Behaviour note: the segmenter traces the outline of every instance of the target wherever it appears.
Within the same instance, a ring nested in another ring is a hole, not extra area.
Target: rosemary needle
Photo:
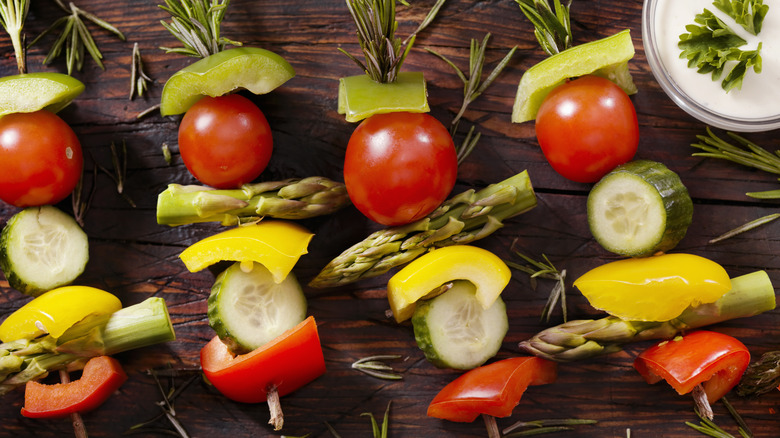
[[[387,380],[399,380],[403,378],[402,375],[394,371],[392,367],[391,367],[383,362],[387,360],[397,360],[401,358],[401,355],[375,355],[359,359],[352,364],[351,367],[374,377]]]
[[[57,20],[30,43],[31,47],[44,36],[61,28],[62,29],[42,64],[48,64],[61,55],[64,47],[68,74],[72,74],[73,70],[82,70],[86,51],[101,69],[105,69],[102,60],[103,56],[84,21],[85,19],[112,33],[123,41],[125,40],[124,34],[111,24],[91,13],[79,8],[71,1],[67,6],[60,0],[53,0],[65,13],[69,14]]]
[[[160,8],[168,12],[172,18],[170,23],[161,20],[162,25],[174,35],[184,46],[178,48],[160,47],[168,53],[177,53],[189,56],[203,58],[221,51],[228,45],[241,46],[242,43],[221,36],[220,26],[229,4],[229,0],[166,0],[164,5],[159,5]]]
[[[24,45],[24,36],[22,33],[23,28],[29,9],[30,0],[2,0],[0,3],[0,23],[9,35],[13,45],[19,73],[23,74],[27,72],[26,61],[26,55]]]

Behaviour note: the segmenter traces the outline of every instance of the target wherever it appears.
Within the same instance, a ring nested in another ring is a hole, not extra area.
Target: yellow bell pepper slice
[[[190,272],[195,272],[221,261],[256,262],[265,266],[271,273],[274,280],[277,284],[282,282],[297,262],[301,255],[306,254],[308,245],[314,235],[300,225],[284,221],[262,221],[255,224],[240,226],[206,238],[190,246],[180,254],[180,258]]]
[[[731,281],[725,269],[715,262],[699,256],[690,254],[664,254],[650,257],[626,259],[605,264],[586,273],[576,280],[574,284],[595,308],[606,311],[612,315],[626,320],[643,321],[666,321],[677,317],[687,308],[716,301],[731,289]]]
[[[395,319],[399,323],[411,318],[417,301],[424,298],[430,298],[441,292],[440,287],[455,280],[468,280],[476,286],[476,297],[481,306],[486,309],[490,307],[510,281],[511,272],[507,265],[497,256],[489,251],[478,247],[466,245],[456,245],[436,249],[414,260],[392,277],[388,283],[388,299]]]
[[[56,339],[76,323],[91,315],[105,315],[114,313],[122,308],[120,300],[112,294],[103,290],[86,286],[64,286],[47,292],[35,298],[11,314],[0,326],[0,341],[9,342],[21,339],[32,339],[47,333]]]

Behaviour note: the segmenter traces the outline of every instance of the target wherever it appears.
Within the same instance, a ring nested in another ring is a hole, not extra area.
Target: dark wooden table
[[[176,151],[178,119],[154,114],[138,120],[135,115],[158,102],[166,78],[194,60],[158,49],[178,44],[159,22],[169,17],[154,2],[78,0],[76,4],[117,26],[128,38],[123,42],[90,24],[105,59],[105,71],[89,59],[75,76],[86,83],[86,91],[61,114],[81,138],[90,170],[94,161],[110,168],[110,144],[126,141],[128,152],[126,193],[138,206],[132,207],[114,191],[114,184],[102,172],[84,227],[90,238],[91,260],[78,283],[112,290],[127,306],[154,295],[165,298],[176,328],[177,341],[118,355],[130,379],[101,409],[83,416],[91,436],[117,436],[160,412],[158,387],[145,371],[153,367],[197,368],[199,350],[213,335],[206,318],[206,301],[213,278],[209,272],[189,273],[177,257],[183,248],[221,229],[217,224],[164,227],[155,222],[156,195],[170,183],[194,183]],[[482,187],[527,169],[538,194],[538,208],[508,221],[505,227],[477,244],[511,260],[513,240],[530,256],[546,255],[569,274],[569,314],[575,318],[598,315],[570,284],[583,272],[614,258],[595,243],[586,227],[585,202],[590,186],[567,181],[550,169],[535,140],[533,123],[511,124],[510,112],[521,73],[545,57],[515,2],[449,0],[432,26],[421,34],[403,70],[426,72],[432,114],[448,125],[461,103],[463,86],[452,69],[422,48],[435,48],[466,70],[469,42],[491,32],[486,71],[517,44],[517,53],[497,82],[466,111],[467,124],[476,123],[483,136],[477,149],[460,168],[456,190]],[[385,290],[388,275],[333,290],[309,290],[309,312],[317,318],[328,373],[283,400],[286,436],[329,437],[326,421],[345,437],[370,437],[370,422],[360,413],[371,412],[379,418],[392,400],[390,437],[488,436],[483,423],[459,424],[426,417],[426,405],[458,372],[433,368],[417,348],[410,325],[387,320]],[[780,243],[775,224],[713,245],[708,240],[749,220],[777,211],[777,202],[749,200],[743,193],[777,188],[775,177],[725,162],[693,157],[690,145],[706,127],[677,108],[658,87],[646,62],[641,37],[641,1],[577,0],[571,8],[575,42],[584,43],[630,27],[637,54],[629,66],[640,92],[632,98],[638,112],[641,138],[637,157],[661,161],[680,174],[695,203],[694,223],[676,251],[702,255],[721,263],[733,277],[763,268],[780,285]],[[321,175],[340,180],[344,150],[353,127],[336,112],[338,77],[359,74],[355,65],[336,50],[340,47],[358,54],[353,23],[342,0],[233,0],[223,26],[223,35],[279,53],[295,67],[296,77],[272,93],[254,98],[271,122],[276,150],[262,180]],[[666,384],[648,386],[630,365],[645,343],[610,356],[560,366],[556,383],[528,390],[511,418],[498,420],[501,427],[517,421],[550,418],[596,419],[598,423],[559,436],[624,437],[630,427],[632,437],[681,437],[698,435],[683,423],[696,420],[690,398],[676,395]],[[176,400],[176,416],[192,436],[281,436],[269,427],[266,405],[241,405],[228,400],[198,381]],[[352,207],[332,216],[302,222],[317,234],[295,271],[304,284],[331,258],[376,228]],[[516,272],[504,293],[511,325],[499,357],[521,354],[516,344],[547,326],[538,319],[552,282],[542,281],[534,292],[525,273]],[[20,389],[4,397],[0,410],[0,435],[49,437],[73,434],[68,421],[32,421],[19,415],[24,393]],[[714,328],[741,338],[755,356],[780,347],[779,315],[771,312],[749,319],[727,322]],[[780,393],[771,393],[755,399],[730,398],[759,438],[780,436],[777,409]],[[354,360],[375,354],[400,354],[406,359],[392,364],[405,377],[399,381],[381,381],[349,368]],[[131,49],[138,42],[147,71],[154,80],[147,97],[129,101]],[[52,1],[34,1],[27,23],[28,39],[40,33],[61,14]],[[400,35],[411,33],[433,2],[426,0],[399,9]],[[0,317],[5,317],[28,300],[0,278]],[[29,50],[29,71],[66,71],[61,59],[46,67],[42,63],[51,38]],[[0,75],[17,73],[7,34],[0,36]],[[779,147],[776,131],[748,136],[771,150]],[[715,406],[720,424],[737,433],[722,405]],[[0,203],[0,221],[5,222],[17,209]],[[167,165],[160,149],[165,142],[173,150],[173,164]],[[59,206],[70,212],[69,201]],[[552,321],[562,321],[558,310]]]

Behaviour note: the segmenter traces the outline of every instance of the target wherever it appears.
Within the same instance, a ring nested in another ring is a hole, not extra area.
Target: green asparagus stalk
[[[545,330],[518,345],[521,349],[534,355],[559,362],[575,361],[620,351],[623,344],[631,342],[653,339],[669,339],[681,332],[733,319],[752,316],[774,309],[776,304],[774,289],[766,271],[757,271],[752,273],[733,278],[731,290],[716,302],[687,308],[680,316],[672,320],[663,322],[629,321],[612,316],[594,320],[573,320]]]
[[[743,396],[756,396],[774,390],[780,386],[780,351],[770,351],[765,353],[755,362],[750,364],[737,388],[738,395]]]
[[[172,184],[158,196],[157,211],[157,223],[171,226],[203,222],[220,222],[224,225],[232,225],[259,220],[266,216],[281,219],[303,219],[332,213],[348,205],[350,201],[343,183],[338,183],[322,177],[310,177],[302,179],[293,179],[247,184],[238,189],[230,190],[222,190],[201,186]]]
[[[457,244],[465,244],[486,237],[503,226],[503,220],[525,212],[536,206],[538,202],[526,170],[506,180],[491,185],[477,192],[470,189],[446,201],[436,210],[424,218],[410,224],[384,229],[373,233],[362,241],[352,246],[334,259],[310,282],[310,286],[320,288],[338,286],[379,275],[410,261],[432,249]]]
[[[86,318],[70,328],[58,338],[47,335],[31,340],[24,339],[0,344],[0,396],[29,381],[45,377],[49,372],[61,369],[81,369],[88,358],[103,355],[110,355],[137,348],[174,340],[175,336],[165,302],[162,298],[154,297],[142,302],[119,310],[110,315]]]

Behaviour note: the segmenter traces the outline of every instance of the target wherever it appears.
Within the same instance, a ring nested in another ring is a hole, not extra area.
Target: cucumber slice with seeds
[[[0,266],[12,288],[29,295],[37,296],[49,290],[69,284],[83,273],[89,258],[88,238],[73,217],[52,206],[42,206],[23,209],[11,218],[0,234]]]
[[[603,177],[592,189],[587,199],[587,211],[589,227],[594,237],[601,246],[613,253],[629,256],[648,256],[658,252],[665,252],[674,248],[685,235],[692,221],[693,205],[689,193],[677,174],[658,162],[639,160],[622,165]]]
[[[476,297],[476,287],[469,281],[455,281],[450,289],[432,299],[418,302],[412,317],[415,339],[429,361],[439,368],[471,369],[481,365],[498,353],[508,329],[508,319],[504,302],[499,296],[487,310],[483,308]]]
[[[307,304],[304,294],[294,274],[290,272],[281,283],[275,283],[272,275],[266,267],[256,262],[236,262],[220,274],[216,279],[208,300],[208,316],[210,325],[222,340],[235,355],[249,352],[264,345],[304,320],[306,316]]]

